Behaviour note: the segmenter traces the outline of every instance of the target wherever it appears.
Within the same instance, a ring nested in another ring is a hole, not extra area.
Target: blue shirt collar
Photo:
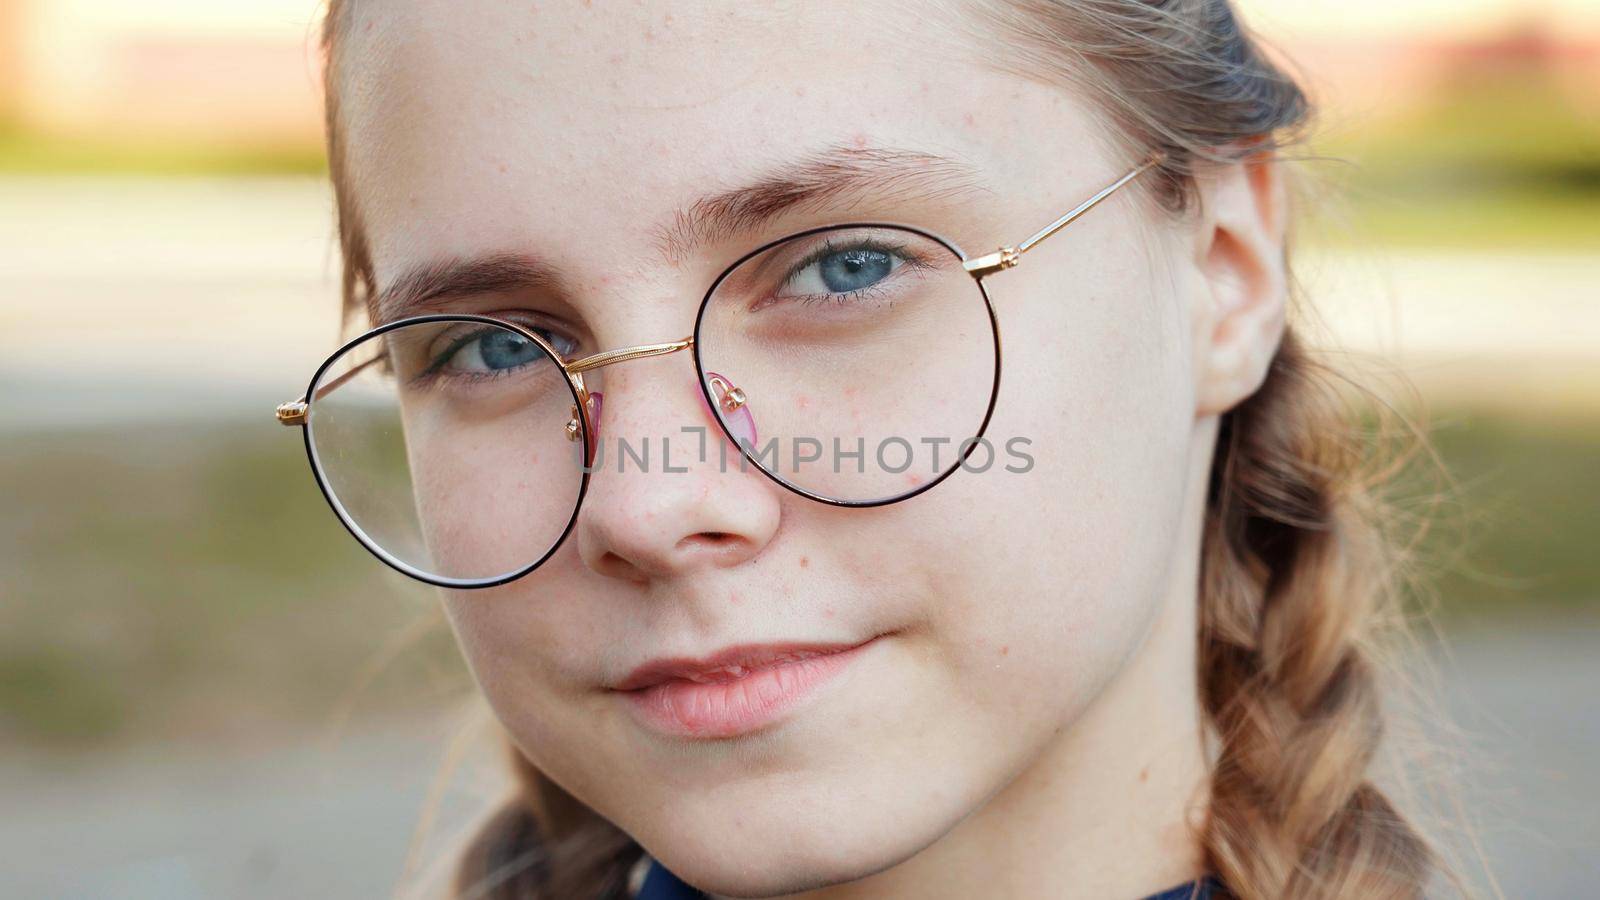
[[[683,881],[657,861],[651,858],[641,889],[635,896],[635,900],[706,900],[710,896]],[[1150,896],[1144,900],[1222,900],[1225,894],[1220,883],[1210,876],[1196,881],[1174,887]]]

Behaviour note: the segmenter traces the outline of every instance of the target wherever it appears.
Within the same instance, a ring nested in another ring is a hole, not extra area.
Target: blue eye
[[[458,373],[491,375],[518,369],[543,360],[549,360],[549,356],[539,344],[513,331],[497,328],[485,328],[457,338],[436,359],[430,370],[446,369]],[[541,330],[541,334],[561,353],[568,353],[575,346],[572,342]]]
[[[893,248],[873,243],[865,243],[839,248],[830,243],[803,259],[785,280],[785,287],[794,294],[810,297],[825,297],[831,295],[853,295],[870,289],[886,279],[898,268],[907,262],[907,258]]]
[[[475,355],[489,370],[499,370],[513,368],[526,364],[546,355],[538,344],[512,332],[499,331],[484,334],[457,353],[475,351]]]

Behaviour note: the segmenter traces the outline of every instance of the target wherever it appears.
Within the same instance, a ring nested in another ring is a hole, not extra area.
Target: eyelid
[[[455,324],[436,335],[431,345],[423,351],[430,362],[420,375],[427,375],[435,372],[471,341],[494,329],[494,325],[478,322],[463,322]],[[519,319],[533,319],[525,309],[492,313],[487,317],[520,326],[537,334],[542,331],[553,331],[566,338],[574,347],[565,352],[556,340],[550,342],[558,354],[564,357],[569,356],[581,349],[582,343],[580,339],[547,322],[539,321],[519,321]],[[446,345],[435,351],[441,343]]]
[[[553,315],[523,308],[487,313],[489,317],[524,327],[531,331],[551,331],[563,336],[573,344],[573,349],[569,352],[563,352],[560,346],[555,347],[565,358],[575,354],[584,346],[584,338],[578,333],[582,330]]]

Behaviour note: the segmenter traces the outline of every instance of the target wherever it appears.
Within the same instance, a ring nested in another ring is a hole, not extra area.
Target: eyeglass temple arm
[[[675,352],[693,346],[693,336],[676,341],[624,348],[598,353],[563,365],[568,374],[575,374],[624,361]],[[299,399],[281,404],[275,410],[277,421],[286,426],[304,426],[308,407],[308,398],[303,396]],[[317,396],[320,397],[343,384],[369,366],[381,360],[385,357],[380,354],[357,365],[317,389]]]
[[[283,403],[276,407],[275,414],[280,424],[287,426],[304,426],[308,407],[308,398],[303,394],[299,399]],[[385,358],[385,354],[379,354],[359,364],[323,385],[318,386],[317,397],[321,397],[343,384],[369,366]]]
[[[1152,153],[1136,168],[1130,171],[1048,225],[1014,246],[1005,246],[992,253],[966,261],[963,266],[975,279],[1017,265],[1022,254],[1084,214],[1141,174],[1165,159],[1165,154],[1158,151]]]

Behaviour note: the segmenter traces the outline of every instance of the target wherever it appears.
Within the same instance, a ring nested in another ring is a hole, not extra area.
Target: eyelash
[[[925,267],[925,263],[914,254],[907,251],[907,245],[872,239],[857,240],[845,245],[836,245],[830,237],[819,247],[810,252],[791,267],[783,282],[786,286],[810,266],[827,257],[846,250],[864,250],[884,252],[902,260],[904,266]],[[880,284],[876,283],[868,287],[842,293],[799,295],[782,299],[809,304],[830,302],[843,303],[870,295]]]

